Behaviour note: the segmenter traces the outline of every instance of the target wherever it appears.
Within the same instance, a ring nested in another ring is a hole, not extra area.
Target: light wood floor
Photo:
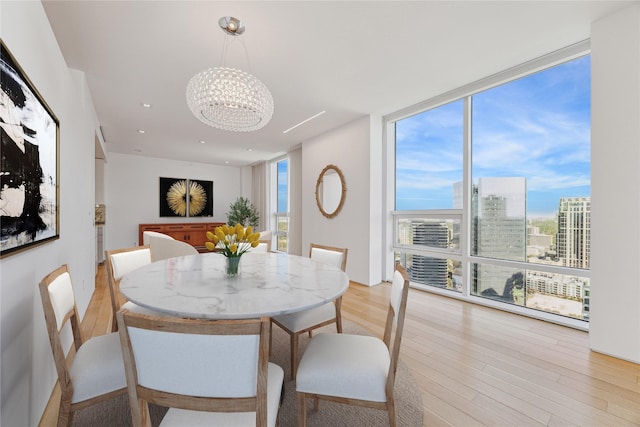
[[[640,426],[640,366],[588,350],[588,333],[411,289],[400,358],[409,368],[421,392],[424,409],[424,426],[617,426]],[[381,337],[388,301],[389,285],[384,284],[371,288],[352,283],[342,302],[343,317],[357,323]],[[88,334],[102,334],[110,329],[110,304],[104,269],[100,267],[96,280],[96,290],[83,321],[83,331]],[[41,421],[40,426],[55,426],[59,395],[54,392]]]

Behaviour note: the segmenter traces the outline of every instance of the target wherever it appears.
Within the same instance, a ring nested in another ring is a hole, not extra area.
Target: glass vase
[[[237,256],[233,257],[226,257],[226,275],[229,277],[235,277],[238,275],[239,271],[239,266],[241,257],[240,256]]]

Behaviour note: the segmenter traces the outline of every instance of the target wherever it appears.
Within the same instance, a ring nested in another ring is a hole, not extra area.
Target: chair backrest
[[[269,338],[269,319],[227,320],[186,319],[148,316],[123,310],[117,313],[131,408],[134,425],[140,425],[135,421],[146,417],[148,409],[146,402],[141,408],[139,400],[184,409],[217,412],[256,412],[256,425],[266,426],[268,352]]]
[[[260,240],[263,241],[267,241],[272,242],[273,232],[269,230],[264,230],[266,231],[260,231]]]
[[[391,290],[389,307],[384,332],[383,340],[389,349],[391,357],[389,372],[387,378],[387,390],[392,390],[395,379],[404,324],[409,286],[409,276],[406,270],[400,263],[396,263]]]
[[[108,251],[105,251],[105,258],[107,266],[108,281],[111,298],[113,314],[113,320],[112,331],[117,330],[115,315],[125,301],[125,298],[119,293],[119,285],[121,280],[124,275],[136,269],[152,262],[152,253],[149,245],[142,245],[133,247]]]
[[[69,351],[65,352],[61,339],[60,331],[68,324],[70,324],[73,336],[75,351],[79,349],[83,342],[80,325],[80,320],[76,305],[70,274],[67,265],[63,265],[51,272],[40,281],[39,286],[46,324],[52,351],[61,388],[65,391],[72,389],[71,378],[67,364],[66,358]]]
[[[342,269],[344,272],[346,269],[346,265],[348,252],[348,248],[341,248],[322,245],[312,243],[310,246],[310,252],[309,257],[314,260],[332,265]]]
[[[174,238],[166,234],[152,231],[144,231],[143,234],[143,245],[149,245],[151,244],[150,240],[152,239],[150,238],[157,238],[169,240],[174,240]]]
[[[198,253],[197,249],[188,243],[182,241],[155,236],[149,236],[146,238],[151,249],[152,261],[156,261],[174,257],[199,254]]]
[[[258,245],[251,251],[258,252],[271,252],[271,240],[264,240],[260,239]]]

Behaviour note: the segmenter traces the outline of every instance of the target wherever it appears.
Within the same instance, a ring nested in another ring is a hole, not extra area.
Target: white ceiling
[[[387,114],[589,37],[591,22],[629,4],[622,1],[387,1],[254,1],[42,1],[68,66],[85,72],[108,151],[213,164],[246,165],[278,156],[303,141],[368,114]],[[190,78],[203,69],[221,65],[221,50],[226,36],[218,26],[218,18],[229,15],[239,18],[247,25],[243,40],[250,60],[247,64],[241,42],[229,45],[225,65],[251,71],[271,90],[276,108],[271,122],[258,131],[237,133],[213,129],[193,117],[186,104],[185,89]],[[327,113],[283,135],[284,130],[323,110]],[[142,108],[141,103],[151,103],[151,109]]]

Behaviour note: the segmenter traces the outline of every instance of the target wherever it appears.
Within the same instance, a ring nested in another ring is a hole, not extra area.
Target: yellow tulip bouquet
[[[260,233],[256,232],[254,233],[250,225],[246,229],[239,223],[234,226],[224,225],[215,228],[214,232],[208,231],[206,234],[208,240],[205,244],[206,248],[211,251],[217,250],[228,258],[239,257],[250,249],[257,247],[259,243]]]

